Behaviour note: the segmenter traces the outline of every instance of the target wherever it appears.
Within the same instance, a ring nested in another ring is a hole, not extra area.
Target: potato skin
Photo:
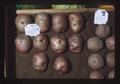
[[[50,40],[51,48],[55,53],[63,53],[66,49],[67,42],[65,37],[60,35],[56,35],[52,36]]]
[[[98,25],[95,31],[95,33],[98,37],[103,38],[104,38],[108,37],[111,33],[111,32],[110,28],[106,25],[101,24],[103,25]]]
[[[114,68],[115,66],[115,53],[113,52],[109,53],[106,55],[106,62],[109,67]]]
[[[114,79],[115,77],[115,71],[113,70],[109,72],[108,75],[108,79]]]
[[[39,13],[41,14],[36,15],[35,19],[35,23],[40,27],[40,32],[42,32],[43,33],[48,31],[49,29],[50,22],[50,18],[48,14],[44,13]]]
[[[89,79],[104,79],[104,78],[103,74],[97,71],[94,71],[89,74]]]
[[[61,14],[63,13],[59,14],[56,14],[52,16],[52,27],[53,31],[58,33],[59,32],[64,32],[66,30],[67,24],[67,20],[65,19],[67,19],[65,14]]]
[[[75,33],[79,33],[83,27],[83,22],[84,24],[83,19],[83,18],[81,14],[77,13],[71,13],[69,16],[70,27],[73,32]]]
[[[32,23],[32,17],[28,15],[20,14],[21,15],[17,15],[15,20],[15,24],[18,31],[21,32],[25,32],[25,26],[28,24]]]
[[[97,37],[92,37],[88,39],[87,44],[87,48],[93,52],[97,52],[103,48],[103,43],[101,39]]]
[[[83,48],[82,49],[83,45],[83,41],[82,38],[78,35],[77,34],[73,34],[71,37],[70,36],[68,40],[69,44],[69,50],[75,53],[80,53],[81,52]]]
[[[106,42],[106,46],[110,51],[114,51],[115,49],[115,37],[113,36],[111,36],[107,38],[105,44]]]
[[[22,53],[26,53],[31,49],[32,43],[30,38],[23,34],[24,35],[20,35],[16,37],[15,41],[15,45],[17,50]]]
[[[58,71],[58,73],[63,74],[68,72],[69,70],[69,63],[67,59],[68,58],[64,58],[66,57],[59,55],[61,56],[58,56],[55,58],[53,66],[56,71]]]
[[[102,56],[96,53],[92,54],[88,57],[88,66],[93,69],[95,70],[98,69],[102,68],[104,65],[104,60]]]
[[[41,52],[34,54],[33,57],[33,61],[32,59],[33,64],[33,68],[41,72],[43,72],[47,69],[48,65],[48,57],[45,53]]]
[[[33,44],[33,46],[41,51],[46,51],[44,50],[48,49],[49,39],[48,41],[48,36],[45,34],[42,33],[34,37]]]

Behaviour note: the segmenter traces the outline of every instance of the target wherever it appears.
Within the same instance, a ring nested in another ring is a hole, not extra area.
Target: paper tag
[[[40,27],[36,24],[29,24],[25,26],[25,35],[30,36],[36,36],[40,34]]]
[[[102,24],[106,24],[108,20],[108,12],[106,10],[102,9],[98,9],[95,13],[94,20],[94,24],[100,24],[98,25]]]

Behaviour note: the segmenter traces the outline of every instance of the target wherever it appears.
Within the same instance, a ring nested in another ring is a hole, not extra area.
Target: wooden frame
[[[14,29],[15,25],[14,26],[14,21],[16,14],[35,14],[43,12],[49,13],[47,12],[51,13],[49,12],[52,11],[52,13],[58,13],[62,11],[65,12],[70,12],[71,10],[66,10],[68,11],[64,10],[57,10],[53,9],[55,10],[49,9],[39,9],[35,10],[37,9],[29,10],[17,10],[16,12],[16,9],[15,4],[13,5],[7,6],[5,9],[5,25],[4,23],[5,27],[5,31],[4,29],[5,33],[5,55],[6,61],[7,67],[6,65],[7,69],[6,67],[7,73],[6,72],[7,78],[16,78],[15,73],[16,73],[15,70],[15,50],[14,39],[16,35],[16,29]],[[93,10],[88,9],[82,10],[78,9],[80,10],[76,9],[78,10],[73,10],[71,11],[73,12],[77,12],[75,11],[79,12],[83,12],[90,11],[94,12],[96,9],[97,8],[93,8]],[[115,10],[113,9],[108,9],[108,11]],[[120,32],[118,31],[117,31],[118,33]],[[117,47],[118,49],[118,46]]]

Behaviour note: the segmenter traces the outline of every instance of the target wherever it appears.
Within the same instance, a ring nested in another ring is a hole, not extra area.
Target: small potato
[[[111,32],[109,27],[106,25],[98,25],[95,31],[95,33],[98,37],[103,38],[105,38],[109,36]]]
[[[15,41],[15,45],[17,50],[22,53],[26,53],[30,50],[32,43],[30,38],[25,35],[20,35],[16,37]]]
[[[52,28],[54,32],[64,32],[65,31],[67,26],[67,22],[65,14],[55,14],[54,16],[53,14],[52,21]]]
[[[108,66],[112,68],[114,68],[115,64],[115,53],[113,52],[109,53],[106,55],[106,61]]]
[[[18,14],[15,20],[15,23],[16,27],[19,32],[25,32],[25,26],[31,23],[32,23],[32,17],[28,15],[20,14],[19,16]]]
[[[33,68],[40,71],[41,72],[43,72],[47,69],[48,65],[48,57],[45,53],[39,52],[41,53],[34,54],[33,57]]]
[[[53,64],[54,69],[60,73],[67,73],[69,70],[69,64],[67,59],[63,56],[58,56],[54,61],[54,66]]]
[[[108,79],[112,79],[115,78],[115,71],[113,70],[109,72],[108,75]]]
[[[92,51],[95,52],[96,52],[102,49],[103,47],[103,43],[101,39],[97,37],[92,37],[88,39],[87,44],[87,48]]]
[[[83,26],[83,18],[81,14],[77,13],[71,13],[69,16],[70,26],[71,30],[75,33],[76,33],[80,32]]]
[[[66,49],[67,42],[65,38],[65,37],[60,35],[60,36],[55,35],[53,36],[52,36],[50,41],[52,50],[56,53],[61,53],[65,51]]]
[[[96,53],[93,54],[88,57],[88,66],[95,70],[98,69],[102,68],[104,65],[104,60],[102,56]]]
[[[115,37],[113,36],[111,36],[107,38],[106,41],[106,46],[109,50],[114,51],[115,49]]]
[[[33,46],[41,51],[45,51],[48,47],[48,39],[47,35],[40,33],[42,34],[37,35],[34,39],[33,42]]]
[[[89,74],[89,79],[104,79],[104,78],[103,74],[97,71],[94,71]]]
[[[83,41],[81,37],[79,35],[75,34],[74,33],[71,37],[70,36],[68,40],[69,42],[69,50],[75,53],[80,53],[82,50],[83,45]]]
[[[40,27],[40,32],[45,33],[43,32],[47,32],[49,29],[50,20],[48,15],[44,13],[39,13],[41,14],[36,15],[35,19],[35,23]]]

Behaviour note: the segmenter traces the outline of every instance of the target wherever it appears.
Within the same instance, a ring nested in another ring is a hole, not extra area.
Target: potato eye
[[[22,24],[24,24],[23,20],[21,23]]]
[[[76,24],[73,24],[73,26],[76,26]]]

